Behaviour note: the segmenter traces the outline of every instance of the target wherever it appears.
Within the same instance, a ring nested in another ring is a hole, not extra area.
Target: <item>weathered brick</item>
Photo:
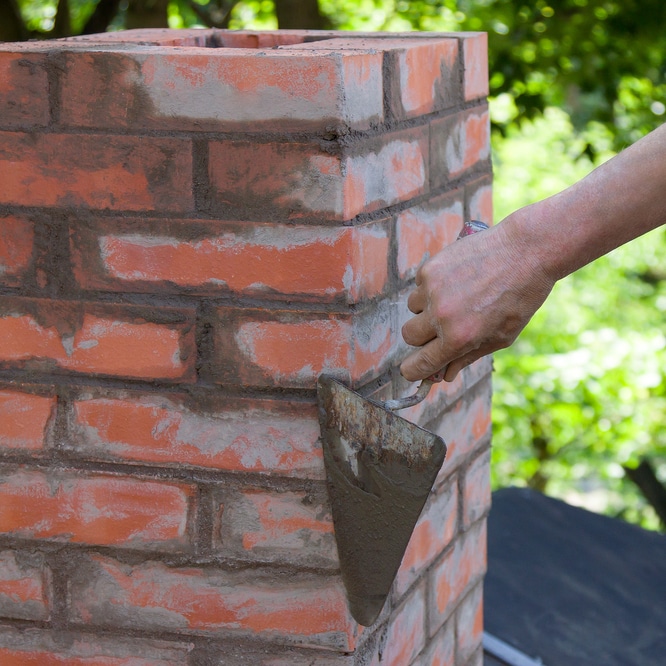
[[[9,551],[0,551],[0,616],[6,618],[39,621],[45,621],[49,620],[50,572],[39,555],[31,554],[25,554]]]
[[[0,204],[72,207],[118,210],[137,210],[189,211],[193,210],[192,179],[192,149],[190,140],[171,138],[60,134],[31,134],[0,132]]]
[[[388,626],[386,640],[382,650],[375,654],[370,666],[402,666],[409,665],[426,644],[425,615],[425,593],[421,585],[412,591],[409,596],[393,614]]]
[[[44,472],[22,468],[13,471],[6,470],[0,474],[0,533],[25,538],[137,548],[184,549],[188,543],[188,516],[193,490],[188,485],[146,481],[137,479],[98,474],[89,476],[72,472]]]
[[[218,48],[205,50],[182,47],[177,50],[162,46],[153,49],[123,47],[117,51],[110,50],[67,53],[62,83],[61,123],[72,127],[173,129],[184,130],[282,130],[329,129],[337,125],[364,130],[383,119],[381,55],[377,53],[300,51],[274,49]]]
[[[320,50],[329,49],[339,51],[347,49],[356,49],[384,54],[387,80],[385,86],[391,92],[390,105],[393,117],[399,119],[413,118],[453,106],[461,100],[458,39],[441,37],[430,39],[426,38],[416,39],[402,35],[388,36],[361,36],[353,35],[297,45],[290,48],[306,50],[315,49]]]
[[[49,104],[49,89],[46,66],[46,53],[12,52],[0,50],[0,127],[7,129],[17,127],[38,127],[47,125],[50,117]]]
[[[53,415],[56,403],[55,397],[38,395],[10,389],[0,391],[0,451],[7,450],[39,451],[44,448],[47,434],[47,429]]]
[[[138,306],[106,306],[40,299],[6,298],[0,301],[0,363],[1,367],[36,369],[51,371],[69,371],[89,374],[149,379],[171,379],[194,380],[194,311],[173,308],[149,309]]]
[[[483,357],[463,370],[464,390],[468,390],[475,386],[483,380],[490,377],[493,370],[493,359],[492,355],[488,355]]]
[[[394,589],[398,595],[402,595],[407,589],[447,547],[455,535],[458,524],[458,494],[456,482],[452,482],[431,493],[413,532],[397,574]]]
[[[216,314],[213,359],[211,370],[214,381],[225,384],[236,384],[301,388],[314,388],[318,376],[324,372],[338,375],[359,383],[379,374],[390,366],[394,355],[395,328],[392,324],[394,313],[390,303],[384,302],[358,313],[331,316],[304,311],[271,313],[265,310],[218,308]]]
[[[472,657],[473,653],[482,646],[483,626],[483,585],[479,582],[460,604],[456,612],[457,657],[458,663],[465,663]]]
[[[412,279],[421,265],[444,247],[455,241],[463,226],[463,210],[462,191],[456,191],[441,197],[434,198],[423,204],[407,209],[398,215],[396,222],[396,233],[398,249],[397,257],[398,273],[401,279]]]
[[[474,219],[483,221],[487,224],[491,225],[493,221],[493,212],[492,181],[489,175],[467,184],[465,188],[466,208],[468,212],[468,219]]]
[[[416,128],[365,140],[354,146],[354,153],[346,153],[342,156],[325,152],[313,143],[255,143],[248,141],[211,141],[209,151],[209,172],[212,208],[226,214],[260,219],[268,214],[296,219],[310,216],[348,220],[363,212],[371,212],[392,204],[407,200],[426,191],[428,175],[428,143],[424,128]]]
[[[474,653],[465,666],[484,666],[484,662],[485,660],[483,648],[479,647]]]
[[[442,437],[447,444],[447,456],[439,476],[437,483],[442,482],[462,464],[487,445],[489,441],[491,430],[491,388],[489,380],[482,380],[470,391],[466,393],[455,405],[444,412],[435,420],[428,424],[428,429]]]
[[[132,393],[100,393],[88,392],[73,401],[68,439],[62,445],[88,459],[184,467],[195,467],[319,479],[324,475],[316,405],[284,401],[249,399],[207,401],[202,405],[177,395],[161,396]]]
[[[195,46],[204,47],[217,45],[214,36],[217,31],[210,29],[180,29],[158,28],[140,28],[126,30],[75,36],[64,39],[60,42],[65,49],[67,44],[93,44],[97,43],[106,44],[116,42],[123,44],[133,44],[145,46],[166,46],[189,47]]]
[[[451,614],[458,605],[465,594],[481,580],[486,570],[486,521],[478,521],[469,531],[458,538],[453,547],[432,570],[430,583],[432,592],[429,598],[429,611],[430,635],[434,634]]]
[[[423,401],[412,407],[401,410],[400,415],[410,421],[430,430],[434,428],[433,423],[442,421],[442,415],[457,404],[462,396],[488,376],[492,368],[491,357],[486,357],[463,369],[452,382],[440,382],[433,385]],[[419,382],[409,382],[400,376],[393,379],[393,391],[391,395],[385,397],[403,397],[413,394],[419,386]],[[448,442],[449,434],[444,425],[437,433]],[[397,358],[403,358],[404,354],[400,353]],[[451,457],[447,457],[447,462],[451,462]]]
[[[370,144],[361,151],[348,157],[346,161],[346,173],[344,185],[345,217],[350,218],[362,212],[371,212],[382,207],[405,201],[428,191],[428,181],[429,147],[424,127],[386,135]]]
[[[384,290],[388,277],[389,230],[387,221],[352,227],[329,227],[188,221],[176,222],[125,218],[100,221],[93,225],[78,225],[73,235],[74,273],[82,288],[150,292],[163,289],[176,289],[201,293],[230,292],[253,296],[290,295],[328,300],[342,297],[351,302],[378,295]]]
[[[490,131],[488,110],[486,106],[472,108],[431,122],[430,161],[431,187],[439,187],[445,185],[449,180],[457,178],[473,167],[487,167],[490,156]]]
[[[16,628],[5,626],[0,628],[0,663],[4,666],[188,666],[188,659],[192,646],[185,641],[165,641],[133,638],[126,635],[109,637],[78,634],[60,629],[52,633],[48,631],[31,627]]]
[[[310,648],[303,650],[291,647],[281,647],[272,645],[268,648],[254,650],[245,645],[229,641],[220,649],[211,648],[206,654],[204,663],[208,666],[355,666],[356,661],[354,655],[331,651],[328,647],[317,650]]]
[[[491,501],[490,466],[490,451],[488,450],[474,459],[466,470],[462,481],[463,487],[463,529],[467,529],[475,522],[487,514],[490,509]]]
[[[303,566],[338,566],[338,558],[328,497],[302,491],[276,492],[250,488],[238,493],[230,494],[224,493],[217,503],[218,511],[218,526],[216,538],[216,551],[223,555],[261,561],[287,562]]]
[[[464,33],[463,38],[464,86],[464,96],[466,101],[487,96],[489,92],[488,81],[488,54],[487,33]]]
[[[456,666],[455,657],[456,647],[455,628],[455,624],[453,620],[449,620],[431,639],[424,651],[416,662],[414,666]]]
[[[9,286],[20,286],[23,278],[31,263],[34,238],[34,226],[31,220],[21,217],[10,215],[0,217],[0,283]]]
[[[329,646],[350,652],[355,646],[356,626],[348,612],[345,593],[339,580],[303,574],[280,578],[257,571],[232,572],[206,568],[171,568],[161,563],[153,562],[130,566],[99,556],[92,556],[77,567],[70,584],[72,620],[90,625],[151,630],[176,630],[211,636],[237,635],[280,638],[281,642]]]

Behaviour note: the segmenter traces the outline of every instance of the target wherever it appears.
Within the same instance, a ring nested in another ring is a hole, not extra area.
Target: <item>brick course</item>
[[[485,567],[485,520],[489,508],[490,358],[477,362],[402,415],[444,436],[450,451],[405,554],[388,602],[374,627],[362,628],[348,614],[325,482],[315,391],[317,375],[328,371],[378,399],[414,392],[395,370],[408,349],[398,332],[409,315],[405,304],[419,264],[455,239],[464,219],[492,219],[486,37],[481,33],[456,34],[136,30],[55,41],[0,44],[0,438],[0,663],[90,666],[463,666],[481,658],[481,583]]]

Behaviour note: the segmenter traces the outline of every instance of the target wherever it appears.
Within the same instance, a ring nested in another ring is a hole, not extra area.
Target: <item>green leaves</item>
[[[622,465],[634,465],[645,455],[666,473],[666,281],[666,242],[663,230],[657,230],[614,252],[561,281],[512,348],[495,355],[493,481],[495,486],[525,484],[578,503],[657,528],[656,514],[625,476]],[[594,142],[597,156],[609,157],[609,131],[598,125],[590,127],[584,136],[576,135],[564,111],[548,108],[542,118],[524,124],[523,129],[511,128],[506,139],[495,135],[495,188],[498,219],[518,207],[550,195],[584,176],[595,165],[580,149],[585,143]]]

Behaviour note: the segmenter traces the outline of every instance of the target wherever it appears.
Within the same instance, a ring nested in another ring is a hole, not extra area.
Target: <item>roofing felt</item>
[[[666,662],[666,536],[578,508],[527,489],[508,488],[493,493],[493,506],[488,523],[489,568],[485,584],[485,630],[547,666],[664,666]]]

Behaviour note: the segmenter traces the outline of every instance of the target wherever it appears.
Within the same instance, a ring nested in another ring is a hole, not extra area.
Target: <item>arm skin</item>
[[[452,381],[461,369],[483,356],[511,345],[549,294],[556,281],[621,245],[661,225],[666,223],[666,124],[658,128],[563,192],[514,212],[498,225],[445,248],[422,266],[416,276],[416,289],[409,295],[408,306],[414,316],[403,327],[403,337],[408,344],[418,347],[401,365],[401,374],[410,381],[423,379],[446,367],[445,381]]]

